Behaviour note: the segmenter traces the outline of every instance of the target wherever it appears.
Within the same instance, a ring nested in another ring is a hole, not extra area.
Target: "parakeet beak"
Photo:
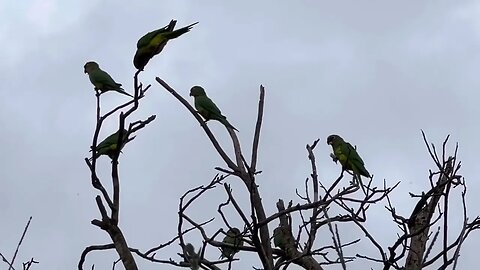
[[[189,96],[193,96],[191,92],[190,92]]]
[[[87,70],[85,68],[84,71],[85,75],[87,72]]]

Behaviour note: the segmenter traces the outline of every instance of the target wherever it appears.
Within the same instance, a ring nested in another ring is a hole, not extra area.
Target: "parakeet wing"
[[[101,85],[102,90],[115,89],[119,89],[121,85],[121,84],[116,83],[110,75],[106,72],[102,70],[98,69],[99,70],[91,71],[89,75],[90,79],[94,85]]]
[[[231,228],[227,233],[223,240],[223,243],[228,244],[233,246],[231,247],[222,247],[222,251],[221,258],[224,257],[231,259],[238,251],[238,248],[235,247],[238,247],[243,246],[243,239],[240,231],[236,228]]]
[[[106,138],[101,142],[97,145],[97,149],[105,148],[106,147],[110,147],[112,145],[117,143],[118,141],[118,133],[114,133]]]
[[[339,145],[338,150],[337,149],[334,151],[336,156],[337,156],[342,164],[345,168],[346,169],[353,170],[355,174],[356,173],[367,177],[371,177],[370,176],[369,172],[365,169],[363,160],[361,158],[358,154],[354,147],[349,143],[346,142]]]
[[[283,227],[279,226],[280,227],[275,228],[273,233],[274,235],[274,244],[275,246],[280,248],[281,249],[285,249],[286,245],[286,239],[285,230]]]
[[[206,96],[201,96],[196,98],[197,100],[196,104],[197,104],[198,108],[199,106],[198,110],[203,110],[207,111],[210,115],[215,116],[220,116],[222,115],[220,110],[211,99]],[[214,117],[209,117],[212,118]]]
[[[174,39],[190,31],[194,25],[198,24],[198,22],[191,24],[182,28],[180,28],[176,30],[165,33],[165,37],[169,39]]]
[[[137,43],[137,48],[139,49],[143,47],[149,46],[154,37],[161,33],[165,32],[169,32],[173,30],[176,24],[176,22],[177,21],[173,20],[169,23],[170,24],[166,26],[157,30],[152,31],[146,34],[139,39]]]
[[[365,164],[355,149],[350,143],[346,142],[341,146],[342,148],[342,152],[343,152],[347,155],[348,159],[348,160],[355,161],[353,162],[363,165]]]

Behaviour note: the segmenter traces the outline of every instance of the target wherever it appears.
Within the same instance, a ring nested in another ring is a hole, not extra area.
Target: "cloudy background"
[[[95,100],[92,86],[83,72],[84,62],[94,59],[130,92],[134,70],[132,60],[137,39],[146,32],[164,26],[173,18],[178,20],[177,27],[200,21],[191,32],[169,43],[162,54],[151,61],[141,76],[142,82],[153,85],[131,121],[157,114],[157,119],[138,134],[137,138],[124,149],[120,162],[121,184],[121,226],[130,246],[144,250],[166,241],[176,232],[178,198],[188,189],[209,182],[216,173],[213,167],[224,165],[194,118],[168,93],[153,80],[158,75],[187,98],[190,86],[200,83],[239,130],[238,134],[248,156],[255,123],[259,84],[266,86],[266,101],[258,168],[263,171],[258,180],[267,214],[273,214],[278,198],[298,201],[294,188],[302,188],[310,169],[304,145],[320,137],[321,142],[316,150],[320,179],[326,183],[333,182],[340,170],[328,156],[330,149],[324,142],[329,134],[336,133],[357,146],[376,182],[402,182],[392,197],[399,213],[408,216],[414,205],[407,192],[419,193],[428,188],[428,169],[434,167],[423,144],[420,129],[424,130],[431,141],[439,144],[451,133],[450,150],[459,142],[459,156],[469,189],[468,210],[472,218],[480,213],[479,199],[473,195],[480,187],[477,177],[479,99],[480,77],[480,3],[473,1],[238,1],[77,1],[44,0],[4,1],[0,2],[0,114],[2,154],[0,158],[0,252],[11,258],[28,216],[34,217],[16,262],[25,261],[33,257],[41,263],[32,269],[75,269],[81,252],[88,245],[110,243],[108,235],[89,223],[100,216],[94,201],[97,191],[91,187],[88,170],[83,160],[87,156],[95,122]],[[394,242],[396,229],[381,203],[371,209],[368,225],[385,248]],[[217,205],[226,198],[220,188],[209,193],[190,214],[200,221],[216,214]],[[474,234],[464,246],[459,269],[470,269],[477,265],[478,235]],[[95,263],[97,269],[108,269],[116,258],[114,251],[90,253],[85,268]],[[127,100],[124,96],[109,93],[102,97],[103,108],[107,109]],[[214,122],[209,124],[223,145],[230,150],[228,135],[222,126]],[[238,179],[230,178],[235,194],[244,205],[247,197]],[[234,269],[248,269],[261,264],[254,256],[247,256]],[[376,250],[363,240],[358,247],[347,252],[376,255]],[[452,237],[456,235],[461,216],[460,208],[452,209]],[[344,242],[363,237],[361,233],[341,227]],[[99,171],[108,187],[109,160],[102,157]],[[116,131],[117,119],[113,118],[103,126],[102,137]],[[137,259],[140,269],[174,269],[170,266],[159,266]],[[379,268],[374,264],[358,260],[351,265],[352,269]],[[158,255],[163,258],[175,257],[180,248],[176,245]],[[210,258],[215,259],[220,253],[210,248]],[[200,238],[193,235],[188,240],[194,242]]]

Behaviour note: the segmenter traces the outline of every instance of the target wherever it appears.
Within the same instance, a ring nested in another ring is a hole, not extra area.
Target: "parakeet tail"
[[[224,124],[226,127],[231,128],[238,132],[238,128],[237,130],[233,125],[230,124],[226,118],[223,118],[219,121],[223,122],[221,123]]]
[[[177,22],[176,20],[171,20],[167,28],[168,31],[173,31],[175,26]]]
[[[128,93],[123,90],[124,91],[120,90],[117,90],[117,92],[121,93],[130,97],[134,97],[132,95]]]
[[[364,168],[360,168],[359,172],[360,174],[360,175],[370,178],[371,176],[368,171]]]
[[[356,177],[359,185],[364,193],[365,194],[367,194],[364,186],[360,175],[358,174],[354,177]]]
[[[168,39],[173,39],[178,37],[185,33],[189,32],[195,24],[199,24],[198,23],[199,22],[194,23],[185,27],[178,29],[172,32],[165,35]]]

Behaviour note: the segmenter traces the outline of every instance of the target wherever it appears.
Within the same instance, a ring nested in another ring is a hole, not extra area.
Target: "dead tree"
[[[345,269],[357,260],[365,260],[382,265],[383,269],[420,269],[433,265],[441,269],[456,267],[462,245],[469,235],[480,226],[480,217],[469,221],[465,199],[467,189],[464,180],[459,174],[460,163],[457,159],[457,150],[447,158],[446,147],[448,139],[444,140],[441,157],[423,134],[428,151],[436,166],[430,173],[430,189],[418,195],[411,193],[411,197],[418,202],[407,218],[402,216],[391,203],[390,196],[400,182],[390,185],[385,180],[380,183],[371,177],[366,185],[343,168],[335,181],[326,181],[319,179],[314,151],[320,139],[306,145],[307,156],[311,166],[311,175],[307,177],[301,190],[297,189],[297,201],[278,199],[276,213],[266,213],[265,205],[274,203],[262,201],[261,188],[257,178],[261,172],[257,168],[258,153],[263,117],[265,90],[261,85],[255,129],[251,144],[251,157],[245,157],[245,151],[231,126],[226,126],[233,148],[233,155],[228,155],[202,117],[186,100],[164,81],[157,77],[156,81],[178,100],[198,122],[224,163],[222,167],[215,168],[219,173],[207,184],[189,189],[179,200],[177,234],[165,242],[145,251],[130,247],[119,226],[120,198],[120,180],[118,169],[121,150],[123,146],[134,139],[137,132],[155,119],[155,114],[145,120],[129,121],[131,114],[138,109],[139,103],[151,85],[144,88],[138,81],[139,69],[134,76],[134,98],[104,114],[101,113],[100,92],[96,96],[96,125],[91,146],[91,158],[84,158],[91,174],[91,184],[98,192],[96,202],[101,218],[90,221],[111,237],[112,243],[88,246],[82,253],[77,267],[81,270],[88,253],[95,250],[115,249],[120,259],[113,264],[113,269],[120,260],[127,270],[138,270],[134,255],[152,262],[194,269],[218,269],[225,264],[230,270],[239,259],[234,255],[254,254],[261,264],[258,269],[286,269],[292,265],[311,270],[320,270],[336,264]],[[115,150],[110,151],[112,194],[108,193],[97,173],[98,163],[98,139],[103,123],[118,114],[118,121],[117,138]],[[388,247],[384,247],[377,241],[378,237],[366,224],[370,207],[381,202],[387,204],[386,212],[398,226],[398,239]],[[189,209],[212,189],[223,189],[226,200],[218,204],[216,214],[222,225],[213,223],[214,215],[198,222],[189,215]],[[460,188],[463,207],[463,226],[458,235],[451,237],[448,232],[450,199]],[[365,235],[374,250],[378,250],[378,257],[358,253],[348,254],[359,242],[360,238],[348,241],[342,240],[342,229],[347,226],[357,229],[360,234]],[[176,243],[180,244],[179,259],[163,258],[161,253],[169,246]],[[201,244],[187,242],[185,237],[195,233],[203,240]],[[233,190],[227,179],[242,184],[243,190]],[[233,209],[239,221],[232,221],[224,209]],[[221,259],[214,259],[212,248],[221,251]],[[152,56],[159,53],[167,43],[166,39]],[[248,207],[241,207],[243,202],[248,202]],[[317,240],[332,239],[327,243]],[[352,176],[354,181],[346,181]]]
[[[197,120],[227,167],[215,167],[223,175],[217,175],[209,184],[200,186],[187,191],[180,199],[177,235],[169,242],[141,254],[152,261],[163,262],[179,266],[188,266],[192,268],[218,269],[220,264],[227,264],[230,270],[237,259],[233,258],[212,260],[208,248],[232,248],[230,244],[221,241],[222,236],[233,227],[239,227],[239,224],[232,224],[225,215],[223,209],[228,206],[233,208],[243,222],[241,235],[244,245],[234,247],[240,253],[253,253],[257,255],[262,265],[257,269],[285,269],[294,264],[306,269],[323,269],[335,263],[345,269],[358,258],[382,265],[384,269],[419,269],[437,263],[441,269],[446,269],[450,264],[454,270],[462,243],[472,231],[479,228],[480,221],[478,217],[469,223],[465,202],[466,187],[463,179],[458,173],[460,166],[455,153],[451,158],[445,158],[447,140],[443,143],[442,160],[438,158],[434,145],[430,146],[424,137],[429,152],[437,167],[437,171],[430,173],[431,190],[418,195],[411,194],[413,199],[418,199],[418,204],[407,219],[399,215],[390,202],[390,196],[400,182],[389,187],[384,180],[381,187],[374,186],[372,177],[365,187],[367,192],[359,193],[359,184],[344,185],[345,179],[349,174],[343,170],[331,186],[318,179],[314,150],[319,140],[306,147],[311,166],[311,176],[306,179],[303,192],[297,192],[300,202],[294,203],[290,201],[287,206],[281,198],[277,203],[277,213],[267,215],[256,178],[260,172],[256,167],[262,122],[265,91],[261,85],[257,121],[251,148],[252,155],[249,162],[245,157],[235,132],[228,128],[234,150],[234,157],[228,156],[202,118],[188,102],[164,81],[157,77],[157,82],[175,97]],[[219,205],[217,211],[224,225],[209,236],[205,228],[210,225],[214,217],[201,221],[192,220],[186,210],[210,189],[223,187],[229,199]],[[378,242],[372,230],[366,227],[367,213],[371,205],[384,201],[388,205],[386,209],[400,229],[398,240],[389,247],[382,247]],[[448,241],[448,199],[454,187],[463,187],[462,198],[464,214],[464,227],[454,241]],[[361,233],[366,235],[373,248],[378,250],[379,256],[375,258],[360,254],[347,254],[344,248],[354,246],[360,239],[344,243],[341,238],[341,228],[345,224],[351,224],[358,228]],[[242,209],[229,184],[225,183],[226,177],[235,177],[242,181],[247,192],[250,208]],[[155,253],[178,239],[183,250],[178,254],[184,261],[160,260],[155,258]],[[196,260],[195,264],[191,264],[192,252],[186,253],[184,235],[196,231],[201,235],[203,242],[198,252],[194,252]],[[441,231],[443,232],[442,249],[435,255],[430,255]],[[332,243],[319,245],[316,239],[321,231],[323,239],[329,233]],[[440,220],[444,221],[432,237],[428,230]],[[278,220],[278,226],[272,231],[267,226]],[[297,229],[292,227],[292,219],[301,222]],[[434,176],[439,179],[434,182]]]
[[[143,128],[155,119],[155,114],[143,121],[139,120],[129,123],[127,121],[129,116],[138,109],[139,101],[143,98],[150,85],[144,88],[142,84],[138,82],[138,75],[141,71],[137,71],[134,77],[134,95],[133,99],[118,106],[105,114],[101,115],[101,96],[99,91],[96,95],[96,125],[92,141],[91,150],[92,154],[90,158],[85,158],[85,161],[91,173],[91,184],[101,195],[96,195],[96,203],[102,219],[93,219],[91,223],[103,230],[111,237],[112,243],[97,245],[92,245],[88,247],[82,252],[78,266],[79,270],[83,269],[83,264],[88,253],[95,250],[105,250],[114,248],[117,252],[126,270],[138,270],[134,257],[119,226],[120,196],[120,179],[118,171],[120,153],[123,146],[135,138],[133,134]],[[98,137],[103,124],[119,111],[118,124],[118,140],[116,150],[110,155],[111,161],[111,176],[113,195],[109,194],[97,174],[97,168],[98,162],[97,147]],[[120,110],[129,108],[126,112]],[[123,134],[125,130],[127,134]]]
[[[337,178],[330,184],[319,179],[314,151],[320,139],[306,145],[307,156],[311,166],[311,175],[306,178],[302,191],[297,190],[297,202],[278,200],[276,213],[267,214],[264,207],[261,195],[261,187],[256,179],[261,172],[257,170],[258,151],[263,117],[265,90],[260,85],[260,97],[250,160],[246,158],[236,134],[231,128],[226,128],[232,140],[234,156],[229,156],[197,111],[187,101],[165,82],[157,76],[156,81],[176,98],[197,120],[219,155],[223,160],[226,166],[214,168],[220,172],[208,183],[188,190],[179,200],[177,234],[167,241],[146,251],[129,247],[118,225],[119,192],[118,160],[120,149],[112,158],[113,201],[96,175],[96,156],[93,150],[91,160],[85,159],[91,173],[92,186],[101,192],[96,199],[102,219],[91,222],[109,234],[113,243],[89,246],[83,252],[79,265],[80,270],[89,251],[115,248],[125,268],[129,270],[137,268],[133,254],[152,262],[196,269],[220,269],[223,264],[231,270],[242,254],[256,254],[261,264],[255,269],[287,269],[293,264],[305,269],[325,269],[334,264],[346,269],[357,260],[367,260],[386,269],[420,269],[433,265],[440,269],[455,269],[463,243],[472,232],[480,227],[480,217],[469,220],[465,201],[466,187],[464,179],[459,175],[460,163],[457,159],[457,148],[449,158],[446,149],[448,138],[444,141],[440,158],[433,144],[429,144],[424,136],[428,151],[436,166],[435,170],[430,171],[430,190],[410,196],[418,202],[407,218],[402,216],[391,203],[390,195],[401,182],[389,186],[384,179],[381,187],[374,185],[373,176],[360,190],[361,181],[348,182],[349,172],[342,170]],[[381,245],[372,229],[366,226],[369,207],[382,201],[387,205],[386,210],[398,227],[398,239],[387,248]],[[188,211],[200,198],[206,196],[211,189],[224,189],[227,199],[217,206],[218,217],[224,225],[213,224],[214,216],[198,221],[189,216]],[[98,135],[104,120],[118,111],[131,105],[130,110],[119,115],[119,132],[124,129],[126,119],[137,107],[139,102],[150,85],[144,90],[137,80],[138,71],[135,77],[135,94],[134,99],[101,116],[99,96],[97,99],[97,124],[91,148],[96,148]],[[462,189],[461,196],[463,207],[463,227],[455,237],[449,237],[448,226],[449,199],[457,189]],[[378,250],[378,256],[374,257],[358,253],[349,254],[349,250],[360,242],[360,238],[348,241],[342,240],[342,228],[347,225],[358,229],[359,234],[365,235],[374,250]],[[243,183],[245,196],[239,199],[226,178],[235,178]],[[180,247],[178,260],[162,257],[162,253],[167,247],[177,243]],[[144,121],[137,121],[128,125],[127,138],[153,120],[153,116]],[[195,233],[203,239],[201,244],[186,242],[186,236]],[[234,210],[241,223],[231,221],[225,213],[227,208]],[[239,229],[233,243],[226,240],[233,229]],[[219,250],[223,256],[226,250],[230,251],[229,255],[216,259],[212,250]],[[249,208],[242,207],[240,202],[248,200]],[[330,239],[329,243],[320,243],[319,238]],[[217,228],[210,234],[212,226]],[[109,207],[109,215],[104,204]]]

